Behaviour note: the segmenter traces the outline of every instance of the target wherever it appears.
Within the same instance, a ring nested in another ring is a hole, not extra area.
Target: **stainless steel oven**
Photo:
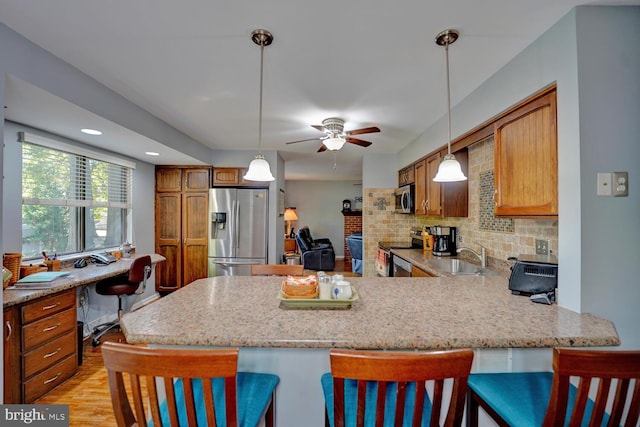
[[[392,259],[393,277],[411,277],[412,268],[412,264],[408,261],[404,259],[397,256],[394,256]]]
[[[408,242],[400,241],[379,241],[376,255],[375,266],[377,274],[384,277],[393,277],[393,259],[395,258],[391,250],[394,249],[408,249],[421,247],[422,243],[419,245],[416,244],[416,240],[412,238],[412,240]]]

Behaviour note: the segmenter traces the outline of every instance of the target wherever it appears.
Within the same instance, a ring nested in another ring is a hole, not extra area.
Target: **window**
[[[128,240],[132,212],[131,193],[133,164],[36,135],[21,132],[22,150],[22,252],[25,259],[41,257],[42,252],[62,254],[76,253],[118,246]]]

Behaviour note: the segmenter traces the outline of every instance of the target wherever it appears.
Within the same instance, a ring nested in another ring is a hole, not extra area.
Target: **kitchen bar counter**
[[[553,305],[535,304],[525,297],[511,295],[507,288],[506,278],[502,276],[468,276],[424,278],[348,278],[359,294],[359,298],[349,310],[282,309],[277,296],[282,278],[276,277],[222,276],[198,280],[142,309],[123,316],[124,332],[128,342],[173,345],[298,348],[356,348],[397,350],[416,349],[424,350],[462,348],[526,348],[564,346],[608,346],[621,344],[612,322],[589,314],[581,314]]]
[[[72,268],[62,270],[68,271],[71,275],[56,279],[48,285],[44,285],[36,289],[35,286],[26,289],[13,286],[8,288],[3,291],[3,308],[5,308],[59,292],[87,284],[96,282],[103,279],[125,273],[129,270],[131,263],[136,256],[129,258],[123,258],[115,262],[108,265],[102,265],[90,264],[84,268]],[[164,256],[157,254],[151,254],[151,260],[153,265],[165,260]]]
[[[511,295],[507,288],[507,279],[502,276],[477,276],[453,277],[444,275],[432,278],[376,278],[348,277],[360,296],[348,310],[281,309],[277,296],[282,277],[223,276],[198,280],[136,311],[122,316],[123,330],[129,343],[146,343],[152,346],[240,347],[238,369],[242,371],[269,372],[281,378],[277,390],[276,421],[279,427],[324,426],[324,400],[320,383],[321,374],[330,370],[328,353],[330,348],[346,348],[413,351],[470,347],[474,349],[474,372],[551,369],[551,346],[613,346],[621,344],[614,326],[610,321],[587,314],[580,314],[552,305],[535,304],[525,297]]]

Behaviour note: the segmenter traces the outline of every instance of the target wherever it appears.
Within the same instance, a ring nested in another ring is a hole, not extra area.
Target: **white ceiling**
[[[433,42],[436,35],[444,29],[456,28],[462,35],[450,48],[452,106],[459,102],[574,7],[583,4],[640,4],[638,0],[617,1],[557,0],[454,0],[446,2],[429,0],[326,0],[322,1],[280,0],[261,1],[241,0],[137,0],[86,1],[82,0],[0,0],[0,18],[4,24],[194,139],[214,149],[247,150],[247,164],[257,150],[260,50],[249,38],[255,28],[265,28],[274,34],[274,43],[264,49],[263,150],[278,150],[285,161],[286,179],[361,179],[361,157],[364,152],[395,153],[420,136],[423,131],[446,113],[446,83],[444,49]],[[97,139],[77,137],[77,129],[100,118],[16,79],[8,79],[6,118],[94,144]],[[112,123],[98,122],[121,140],[108,141],[112,150],[156,164],[185,162],[193,164],[195,160]],[[377,125],[382,132],[358,136],[373,143],[368,149],[348,144],[337,153],[317,153],[320,141],[286,145],[288,141],[323,136],[311,126],[329,117],[341,117],[346,121],[345,130]],[[164,154],[158,159],[140,157],[138,144]]]

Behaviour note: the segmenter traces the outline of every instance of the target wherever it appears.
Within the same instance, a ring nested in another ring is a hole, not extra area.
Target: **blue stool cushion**
[[[503,373],[471,374],[468,379],[468,387],[473,390],[501,417],[510,425],[521,427],[538,427],[542,425],[546,412],[551,392],[553,374],[549,372],[522,372],[520,373]],[[569,391],[569,398],[567,414],[567,421],[571,413],[576,393],[576,387],[571,385]],[[593,401],[588,399],[582,425],[587,426],[589,417],[593,408]],[[606,414],[604,421],[608,421]]]
[[[237,394],[238,426],[257,426],[268,405],[275,389],[279,382],[279,377],[271,374],[237,372]],[[226,414],[224,394],[224,380],[220,378],[213,378],[214,405],[216,413],[216,422],[218,426],[226,426]],[[193,379],[193,386],[198,426],[207,426],[201,379]],[[184,396],[182,380],[178,378],[174,383],[180,426],[188,427],[186,412],[184,405]],[[170,425],[166,401],[163,401],[160,406],[160,412],[163,425]],[[152,421],[148,425],[153,426]]]
[[[357,381],[353,380],[345,379],[345,425],[350,426],[355,426],[357,411]],[[333,415],[334,407],[333,378],[329,372],[322,375],[321,380],[330,427],[334,427],[334,422]],[[364,425],[368,426],[375,425],[376,407],[377,383],[370,381],[367,385],[365,420]],[[396,392],[396,386],[388,386],[386,392],[384,426],[394,426],[394,421],[396,400],[395,396]],[[415,383],[408,383],[407,390],[404,413],[404,418],[403,427],[410,427],[415,399]],[[422,427],[428,426],[432,407],[430,400],[427,393],[425,393]]]

